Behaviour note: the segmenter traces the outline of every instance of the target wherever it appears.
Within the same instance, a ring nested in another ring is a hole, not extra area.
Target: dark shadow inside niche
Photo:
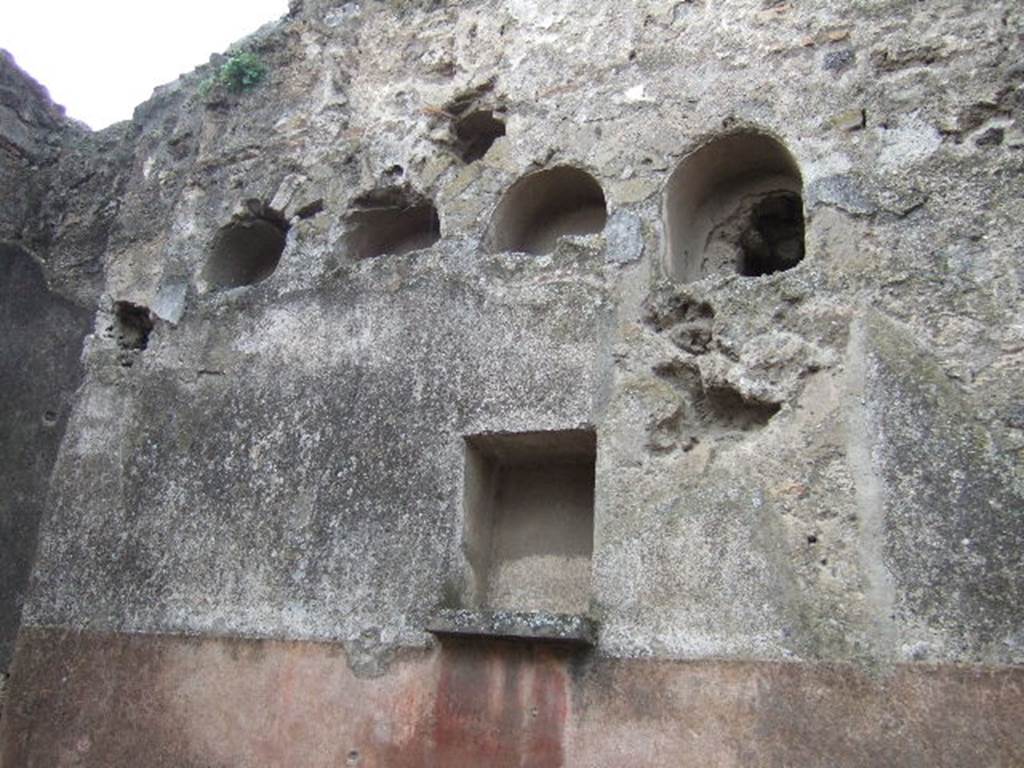
[[[115,327],[111,330],[115,333],[117,343],[122,349],[131,350],[144,350],[148,347],[149,336],[154,326],[153,314],[148,307],[125,301],[116,301],[113,306],[115,322]]]
[[[793,157],[781,143],[767,135],[755,132],[740,132],[714,139],[683,159],[670,178],[666,187],[664,214],[668,232],[667,270],[674,279],[689,283],[711,274],[735,273],[750,277],[770,274],[795,267],[804,257],[804,230],[801,175]]]
[[[348,229],[346,240],[346,250],[352,258],[359,260],[384,255],[402,255],[431,247],[440,239],[440,222],[437,210],[430,200],[407,188],[389,188],[382,190],[375,190],[355,200],[346,218]]]
[[[215,288],[226,289],[255,284],[269,277],[277,267],[285,247],[288,225],[282,214],[256,201],[248,201],[246,213],[236,216],[216,234],[211,249],[211,253],[203,272],[204,279]]]
[[[493,215],[487,237],[487,248],[492,252],[516,251],[539,255],[553,251],[559,238],[568,235],[586,235],[603,231],[607,218],[607,208],[604,194],[599,183],[585,171],[567,166],[560,166],[527,175],[514,183],[501,199]]]
[[[493,144],[496,139],[506,134],[505,122],[496,115],[495,110],[475,110],[461,117],[455,122],[453,128],[456,141],[456,152],[465,163],[471,163],[483,157]]]
[[[760,276],[790,269],[802,260],[804,253],[804,226],[801,197],[793,193],[782,192],[763,196],[754,206],[740,241],[743,256],[739,266],[739,273],[744,276]]]

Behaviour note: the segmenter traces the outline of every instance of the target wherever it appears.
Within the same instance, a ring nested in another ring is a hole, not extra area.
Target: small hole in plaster
[[[148,307],[125,301],[116,301],[113,306],[115,318],[115,323],[113,327],[118,345],[124,350],[145,350],[148,345],[149,335],[154,326],[153,316]]]
[[[478,110],[469,113],[458,119],[454,126],[454,130],[458,154],[464,162],[471,163],[483,157],[491,147],[496,139],[507,134],[504,121],[498,118],[493,110]]]
[[[318,199],[298,209],[295,215],[301,219],[309,219],[324,211],[324,202],[322,199]]]

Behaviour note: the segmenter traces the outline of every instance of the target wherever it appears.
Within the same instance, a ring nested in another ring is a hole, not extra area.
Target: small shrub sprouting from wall
[[[781,143],[766,134],[749,131],[726,135],[704,145],[683,159],[668,181],[664,203],[664,214],[668,232],[667,272],[676,280],[689,283],[711,274],[733,272],[750,278],[791,269],[802,260],[804,253],[804,230],[801,175],[793,157]]]
[[[348,233],[346,237],[346,250],[351,257],[358,260],[384,255],[402,255],[430,247],[440,239],[440,221],[436,208],[430,200],[407,187],[391,187],[366,193],[354,201],[346,218]]]
[[[492,252],[515,251],[540,255],[553,251],[559,238],[568,235],[586,235],[603,231],[607,218],[606,200],[600,184],[586,172],[569,166],[559,166],[530,174],[520,179],[505,193],[492,218],[487,237],[487,247]]]
[[[288,226],[282,214],[255,200],[247,202],[247,209],[244,213],[237,215],[215,235],[203,273],[205,279],[213,288],[226,289],[255,284],[267,278],[275,271],[285,247]]]
[[[231,90],[238,91],[253,87],[262,82],[266,75],[266,67],[255,53],[243,52],[231,57],[221,68],[218,77],[221,82]]]
[[[257,54],[250,52],[242,52],[232,56],[217,70],[216,74],[204,80],[199,87],[199,94],[205,97],[216,87],[221,87],[233,92],[239,92],[253,88],[259,84],[266,78],[267,68]]]

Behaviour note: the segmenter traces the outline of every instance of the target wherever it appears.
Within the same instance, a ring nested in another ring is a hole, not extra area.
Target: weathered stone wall
[[[1022,747],[1013,704],[1024,654],[1024,508],[1020,217],[1024,163],[1020,10],[1013,2],[603,2],[305,3],[243,43],[267,64],[267,80],[249,91],[202,85],[222,60],[159,90],[128,125],[63,139],[49,195],[47,264],[55,280],[72,281],[75,245],[104,281],[74,293],[99,302],[96,330],[85,347],[86,375],[57,460],[15,677],[4,749],[13,761],[130,765],[147,733],[182,764],[264,765],[284,758],[242,749],[251,725],[229,732],[222,752],[140,715],[135,729],[92,725],[99,712],[152,690],[201,720],[243,695],[272,700],[273,750],[298,745],[288,690],[267,691],[264,664],[332,664],[383,692],[412,675],[416,692],[381,705],[393,715],[352,715],[365,729],[316,751],[361,765],[404,764],[474,764],[502,753],[512,765],[562,765],[677,764],[673,750],[719,765],[1016,764]],[[566,705],[538,758],[512,714],[488,710],[453,738],[466,752],[447,752],[437,731],[463,716],[437,710],[449,672],[473,690],[475,662],[453,663],[423,629],[436,608],[468,602],[462,514],[465,435],[581,429],[598,434],[590,613],[600,624],[596,650],[548,664],[526,646],[492,662],[503,679],[555,680]],[[728,250],[768,194],[802,208],[804,258],[791,268],[760,276]],[[564,166],[586,170],[604,191],[608,221],[601,232],[562,238],[550,254],[501,252],[507,242],[543,251],[555,224],[543,212],[578,197],[580,232],[601,218],[592,191],[559,176],[518,195],[516,216],[498,207],[504,193],[528,172]],[[40,693],[48,660],[108,668],[109,679],[162,668],[166,653],[196,653],[189,693],[173,692],[160,670],[98,692],[86,680],[61,705]],[[275,638],[274,650],[233,651],[245,692],[217,693],[227,642],[211,636]],[[843,732],[812,759],[802,730],[776,729],[774,708]],[[477,108],[506,124],[482,158],[458,118]],[[676,228],[703,225],[710,255],[682,270]],[[363,714],[363,696],[341,679],[312,699]],[[39,737],[70,717],[90,734],[84,748]],[[683,701],[723,688],[719,717],[698,719]],[[244,275],[229,268],[242,252],[259,256]],[[85,172],[77,195],[61,191],[79,168]],[[650,700],[624,680],[650,677]],[[517,241],[509,232],[522,219],[535,229]],[[679,164],[702,146],[711,162]]]
[[[49,185],[69,127],[42,88],[18,70],[7,53],[0,50],[0,187],[4,192],[0,200],[0,390],[4,394],[0,406],[0,506],[0,711],[3,705],[3,684],[14,648],[50,474],[82,372],[80,357],[82,340],[91,326],[92,302],[83,305],[49,284],[40,258],[49,236],[49,219],[45,214]]]

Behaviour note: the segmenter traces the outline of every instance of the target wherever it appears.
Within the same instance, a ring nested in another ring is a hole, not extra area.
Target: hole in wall
[[[254,201],[249,201],[247,212],[236,216],[216,233],[211,249],[211,254],[204,268],[203,278],[216,289],[228,289],[254,284],[266,279],[276,270],[285,246],[288,226],[282,214]]]
[[[763,276],[795,267],[802,260],[804,253],[804,228],[801,198],[793,193],[782,192],[761,197],[751,211],[748,224],[740,238],[741,256],[738,272],[744,276]]]
[[[441,111],[449,115],[456,116],[466,114],[488,94],[493,91],[497,79],[493,77],[470,88],[461,91],[453,95],[444,105]]]
[[[567,166],[559,166],[524,176],[512,185],[502,198],[495,211],[488,231],[487,244],[491,252],[517,251],[539,255],[553,251],[559,238],[568,235],[586,235],[603,231],[607,218],[607,208],[604,194],[599,183],[585,171]]]
[[[471,163],[482,158],[491,147],[496,139],[507,134],[504,121],[498,118],[494,110],[475,110],[461,117],[455,122],[453,127],[456,143],[456,152],[465,163]]]
[[[590,565],[593,546],[593,515],[596,445],[596,433],[584,430],[475,435],[465,438],[464,511],[464,549],[471,573],[471,607],[507,610],[582,613],[588,609],[590,596]]]
[[[321,199],[317,199],[299,208],[295,213],[296,216],[301,219],[309,219],[323,212],[324,208],[324,201]]]
[[[715,311],[709,303],[678,294],[670,294],[666,296],[648,298],[645,321],[659,332],[667,332],[673,343],[692,354],[699,355],[707,352],[713,338]]]
[[[709,142],[683,159],[669,178],[664,199],[664,213],[668,234],[666,269],[674,279],[689,283],[711,274],[732,272],[751,277],[770,274],[792,268],[802,260],[804,253],[804,233],[801,174],[794,158],[779,141],[763,133],[749,131],[729,134]]]
[[[782,409],[780,404],[746,400],[734,389],[723,387],[705,389],[703,395],[696,403],[696,410],[703,421],[713,423],[720,428],[739,432],[755,430],[765,426]]]
[[[718,438],[735,438],[764,428],[781,409],[781,404],[747,399],[737,390],[727,385],[706,386],[696,365],[691,362],[674,361],[656,366],[654,372],[678,389],[683,395],[678,417],[667,431],[661,429],[662,424],[655,424],[648,446],[666,451],[674,450],[678,443],[686,450],[685,433],[695,429]],[[689,439],[690,448],[699,443],[692,435]]]
[[[504,110],[491,95],[496,80],[492,78],[471,88],[456,93],[440,108],[430,108],[426,111],[436,119],[447,121],[447,137],[439,140],[451,149],[465,163],[472,163],[485,155],[496,139],[506,134]]]
[[[113,306],[115,321],[113,329],[118,346],[126,350],[144,350],[148,347],[149,336],[154,326],[153,316],[149,308],[145,306],[126,301],[116,301]]]
[[[440,222],[436,208],[430,200],[406,187],[392,187],[385,189],[372,191],[354,201],[346,220],[348,228],[346,239],[346,250],[355,259],[365,259],[387,254],[398,256],[431,247],[440,239]]]

